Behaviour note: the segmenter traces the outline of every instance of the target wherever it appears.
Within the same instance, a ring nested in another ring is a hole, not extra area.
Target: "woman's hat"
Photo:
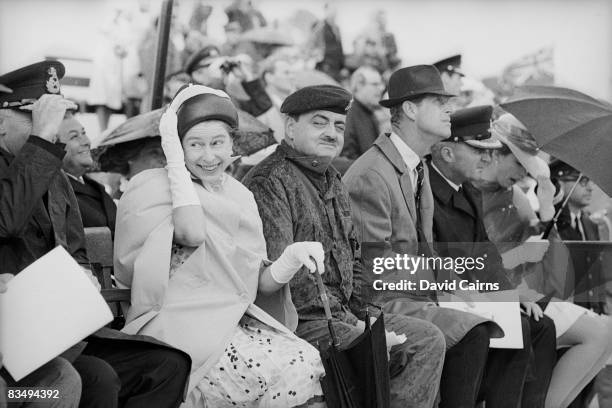
[[[542,177],[550,178],[550,171],[546,162],[541,158],[537,156],[539,149],[535,140],[531,134],[521,122],[510,113],[505,113],[492,123],[492,135],[508,147],[517,159],[530,175],[535,178]]]
[[[446,92],[439,72],[434,66],[428,65],[419,65],[399,69],[390,76],[388,90],[389,99],[378,101],[380,105],[387,108],[398,105],[407,100],[426,94],[438,95],[451,97],[456,95]]]
[[[197,124],[209,120],[218,120],[226,123],[235,130],[238,126],[238,114],[236,109],[227,94],[222,91],[201,85],[188,84],[182,87],[177,93],[170,105],[170,108],[175,110],[177,114],[179,138],[183,138],[187,131]]]

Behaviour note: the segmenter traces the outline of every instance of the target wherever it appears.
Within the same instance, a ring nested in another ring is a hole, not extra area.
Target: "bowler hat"
[[[428,94],[446,96],[455,96],[445,90],[439,71],[434,66],[428,65],[419,65],[415,66],[403,68],[396,71],[390,76],[388,89],[389,99],[378,101],[381,106],[389,108],[396,105],[419,96]]]

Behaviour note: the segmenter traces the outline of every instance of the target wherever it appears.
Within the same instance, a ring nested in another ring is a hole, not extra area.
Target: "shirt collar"
[[[454,190],[458,192],[461,186],[453,182],[449,179],[437,168],[433,162],[434,161],[431,161],[431,165],[434,170],[451,186]]]
[[[570,213],[573,221],[575,219],[580,220],[582,215],[582,211],[580,209],[579,211],[575,213],[570,211]]]
[[[82,177],[77,177],[67,172],[65,172],[66,175],[71,178],[81,183],[81,184],[85,184],[84,178],[81,176]]]
[[[393,131],[390,135],[390,141],[394,144],[403,160],[407,166],[413,172],[421,161],[419,156],[396,134]]]

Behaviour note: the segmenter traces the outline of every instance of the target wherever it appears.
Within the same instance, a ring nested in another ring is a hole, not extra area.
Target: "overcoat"
[[[262,261],[266,260],[266,247],[258,211],[252,194],[236,180],[228,176],[222,193],[210,192],[200,185],[194,183],[206,217],[206,239],[171,276],[170,271],[171,254],[173,242],[172,201],[167,169],[152,169],[141,172],[131,179],[118,205],[114,253],[115,276],[120,286],[131,287],[131,302],[123,331],[132,334],[147,334],[188,353],[193,360],[189,391],[196,387],[208,370],[214,366],[229,343],[240,320],[245,313],[284,333],[291,333],[297,326],[297,315],[286,286],[274,295],[262,299],[263,306],[278,318],[283,324],[254,304]]]
[[[367,287],[375,301],[383,304],[386,312],[406,315],[423,319],[433,323],[441,329],[445,336],[447,348],[454,346],[470,330],[477,325],[489,321],[475,315],[436,306],[436,293],[429,290],[420,290],[420,281],[434,282],[443,280],[441,272],[428,267],[410,271],[396,267],[377,276],[373,271],[373,262],[375,258],[394,258],[399,255],[421,256],[422,245],[431,245],[434,204],[427,166],[424,166],[424,175],[418,216],[409,168],[388,135],[383,133],[366,152],[352,164],[343,179],[349,190],[354,224],[361,244],[364,264],[362,281],[368,282]],[[390,290],[376,291],[372,285],[375,279],[382,279],[388,282],[397,282],[403,280],[410,280],[417,283],[417,290]],[[419,245],[417,230],[417,220],[419,220],[426,242]],[[497,325],[491,323],[492,328],[498,329]]]

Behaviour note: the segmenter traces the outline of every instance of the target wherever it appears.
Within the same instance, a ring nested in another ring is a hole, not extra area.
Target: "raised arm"
[[[198,247],[204,242],[206,235],[204,212],[189,172],[185,166],[184,153],[178,134],[176,112],[169,106],[161,117],[159,127],[160,131],[162,148],[166,157],[168,174],[172,199],[172,216],[174,227],[174,241],[179,244],[192,247]]]

